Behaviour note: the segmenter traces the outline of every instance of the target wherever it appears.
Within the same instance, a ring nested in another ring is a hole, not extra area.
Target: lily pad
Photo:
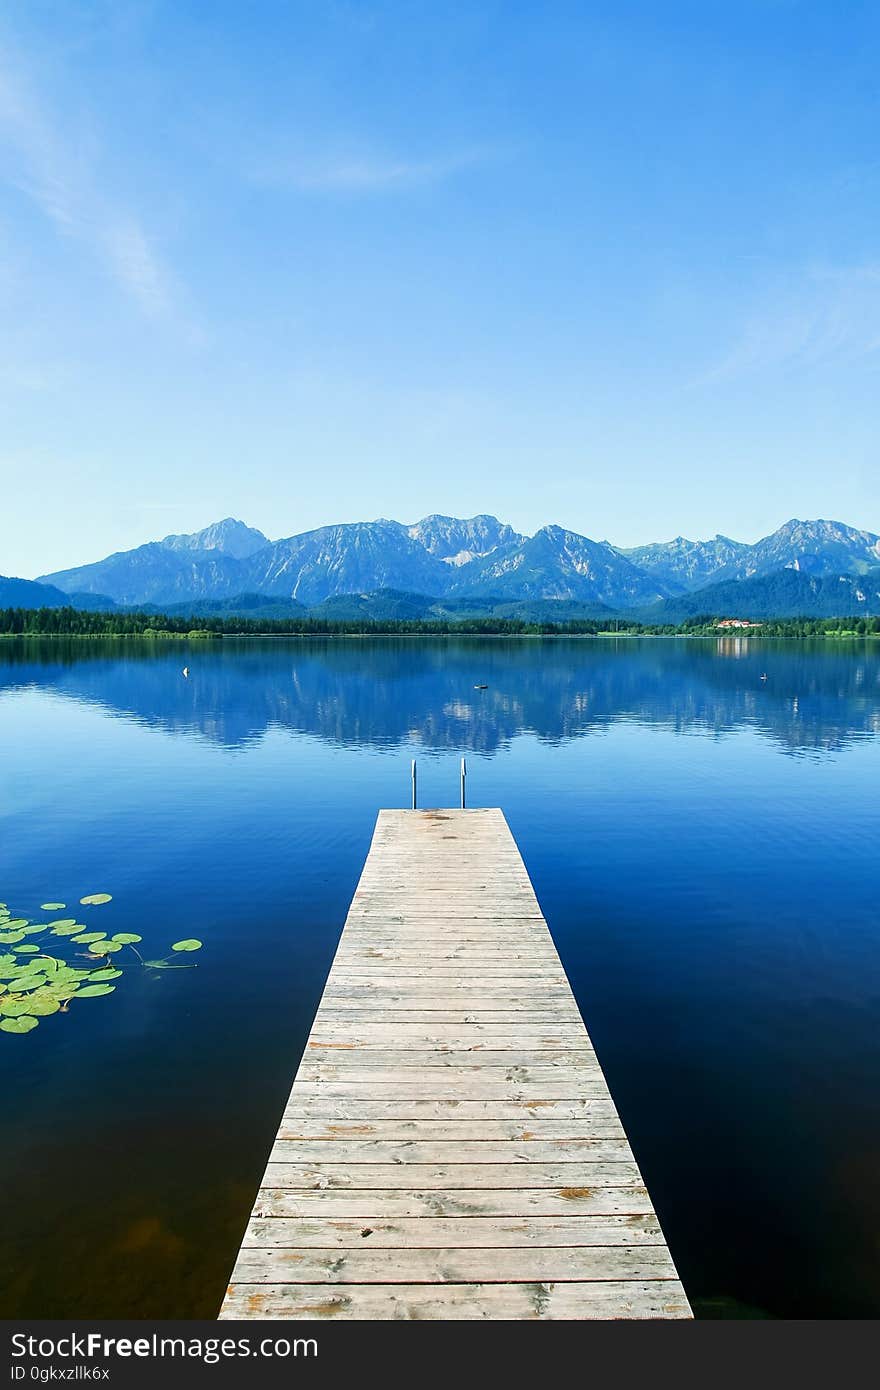
[[[143,962],[136,947],[144,939],[140,933],[120,931],[112,935],[88,928],[87,921],[79,921],[74,917],[61,917],[39,922],[13,915],[13,910],[0,901],[0,1026],[5,1032],[31,1032],[42,1018],[66,1011],[72,998],[100,997],[113,992],[124,971],[115,966],[114,956],[129,946],[140,965],[148,967],[147,978],[155,979],[159,970],[193,968],[196,963],[180,960],[181,955],[199,951],[204,943],[196,938],[186,938],[172,944],[171,957]],[[112,901],[111,894],[101,893],[84,896],[80,901],[85,906],[103,905]],[[65,910],[62,901],[49,901],[41,905],[41,913]],[[133,958],[126,961],[130,969],[136,968]]]
[[[38,1026],[38,1019],[34,1017],[24,1016],[19,1017],[12,1017],[0,1019],[0,1030],[9,1033],[23,1034],[31,1031]]]
[[[30,1015],[40,1017],[49,1016],[60,1011],[60,1001],[55,995],[48,991],[40,991],[37,995],[30,997],[28,1001],[28,1011]]]
[[[53,983],[65,983],[71,981],[82,981],[89,977],[91,973],[91,968],[75,969],[69,966],[62,966],[53,978]]]
[[[7,982],[7,989],[10,994],[23,994],[32,993],[44,987],[49,983],[46,976],[28,973],[19,977],[13,981]]]
[[[29,1013],[29,1002],[24,999],[20,999],[4,996],[0,1001],[0,1014],[9,1017],[16,1017]]]

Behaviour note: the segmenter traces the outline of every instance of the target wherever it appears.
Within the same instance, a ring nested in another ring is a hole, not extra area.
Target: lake
[[[700,1316],[876,1317],[880,1312],[880,895],[880,643],[645,640],[347,639],[194,642],[5,640],[0,645],[0,896],[18,916],[40,922],[69,914],[39,909],[58,901],[92,929],[139,934],[141,954],[194,967],[144,970],[128,947],[112,958],[124,970],[112,994],[74,1001],[24,1037],[0,1032],[4,1110],[0,1170],[0,1316],[196,1317],[216,1314],[380,808],[409,804],[411,758],[418,758],[421,805],[457,804],[459,757],[467,756],[469,804],[502,806],[517,839],[689,1295]],[[170,953],[171,943],[195,936],[205,944],[192,955]],[[103,907],[78,906],[91,893],[113,895]]]

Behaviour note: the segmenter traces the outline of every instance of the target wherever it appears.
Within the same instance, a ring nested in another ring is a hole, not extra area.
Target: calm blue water
[[[691,1298],[706,1315],[847,1316],[880,1314],[880,900],[877,867],[880,838],[880,644],[645,641],[333,640],[180,644],[4,642],[0,646],[0,897],[21,915],[42,921],[39,904],[108,891],[114,901],[87,917],[95,927],[141,933],[145,955],[163,956],[180,937],[202,938],[197,968],[149,975],[131,958],[114,995],[77,1003],[23,1037],[0,1033],[4,1108],[0,1171],[0,1315],[210,1316],[216,1311],[380,808],[408,803],[410,758],[419,758],[421,804],[455,804],[459,757],[468,756],[470,804],[502,805],[514,830]]]

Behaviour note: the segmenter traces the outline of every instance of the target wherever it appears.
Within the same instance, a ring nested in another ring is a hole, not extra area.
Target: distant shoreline
[[[125,638],[158,643],[169,642],[209,643],[219,639],[252,640],[406,637],[435,638],[589,638],[602,640],[656,637],[719,639],[728,641],[828,637],[835,639],[880,636],[880,616],[831,615],[822,617],[756,618],[740,613],[705,613],[665,624],[649,621],[639,614],[589,617],[467,616],[456,619],[407,616],[369,618],[361,616],[333,619],[324,617],[284,618],[249,617],[243,613],[174,615],[133,609],[120,612],[85,609],[65,605],[56,607],[0,607],[0,636]]]
[[[268,641],[409,640],[532,641],[603,641],[745,641],[749,642],[790,641],[880,641],[880,632],[862,633],[847,629],[842,631],[806,632],[738,633],[703,631],[641,632],[636,631],[587,633],[574,631],[532,632],[493,632],[449,631],[427,632],[410,631],[292,632],[221,632],[192,635],[188,633],[164,633],[158,636],[134,632],[0,632],[0,641],[134,641],[154,647],[185,644],[197,647],[210,647],[215,641]]]

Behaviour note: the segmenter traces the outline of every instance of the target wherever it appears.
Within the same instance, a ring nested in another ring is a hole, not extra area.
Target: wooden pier
[[[688,1318],[691,1310],[514,839],[500,810],[380,811],[370,849],[220,1312],[220,1318],[351,1319],[545,1319]]]

